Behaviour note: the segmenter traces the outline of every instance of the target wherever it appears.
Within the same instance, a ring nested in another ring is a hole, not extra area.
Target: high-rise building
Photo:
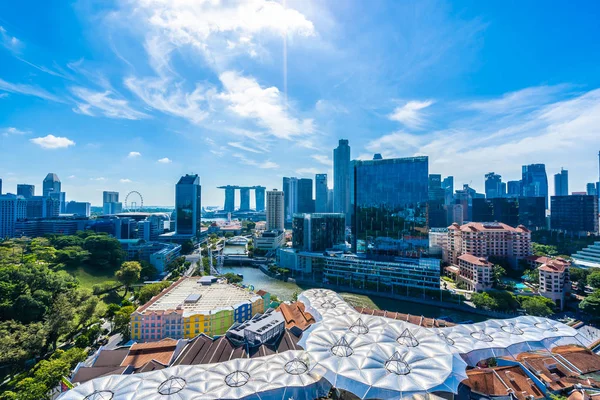
[[[518,197],[519,213],[519,224],[527,227],[530,231],[547,229],[546,214],[545,199],[542,197]]]
[[[485,193],[487,198],[495,198],[502,197],[503,192],[502,187],[501,175],[491,172],[485,175]]]
[[[554,175],[555,196],[566,196],[569,194],[568,185],[568,171],[561,168],[561,172]]]
[[[346,224],[350,225],[350,204],[351,200],[350,195],[350,182],[351,178],[350,163],[350,148],[348,140],[344,139],[341,139],[337,148],[333,150],[334,196],[334,204],[333,211],[336,213],[344,213],[346,216]]]
[[[26,217],[26,208],[27,202],[23,197],[12,194],[0,195],[0,239],[15,237],[15,225],[18,220]]]
[[[56,199],[49,196],[48,197],[38,196],[34,196],[26,200],[26,216],[28,219],[37,218],[49,218],[58,217],[60,213],[60,202]]]
[[[285,206],[285,202],[284,193],[275,189],[271,191],[267,191],[266,206],[266,230],[269,231],[274,230],[283,231],[285,223],[285,216],[284,212]]]
[[[596,184],[594,183],[587,183],[586,188],[586,194],[589,195],[598,195],[596,188]]]
[[[315,174],[315,212],[320,213],[325,213],[329,212],[328,207],[328,189],[327,174]]]
[[[444,188],[445,192],[445,205],[449,205],[453,203],[454,189],[454,180],[453,176],[449,176],[445,178],[444,178],[442,182],[442,187]]]
[[[71,201],[66,204],[66,214],[71,214],[83,216],[88,217],[91,215],[91,204],[88,202],[81,202]]]
[[[428,223],[428,228],[443,228],[448,226],[447,219],[447,212],[445,204],[445,199],[446,191],[442,186],[442,182],[441,175],[437,174],[430,174],[428,181],[428,203],[427,207]]]
[[[598,210],[598,197],[594,195],[571,195],[569,196],[555,196],[551,197],[551,222],[550,226],[552,230],[557,230],[576,235],[598,234],[599,229]]]
[[[246,187],[242,187],[244,188],[240,188],[240,205],[239,210],[242,211],[246,211],[250,210],[250,188]]]
[[[119,192],[113,191],[103,191],[103,204],[106,203],[110,203],[119,202]]]
[[[522,194],[521,183],[520,179],[519,181],[508,181],[507,184],[507,196],[510,197],[520,197]]]
[[[51,192],[57,193],[61,191],[61,181],[55,173],[48,173],[43,182],[43,197],[48,197]]]
[[[545,164],[532,164],[522,166],[522,197],[545,197],[545,207],[548,208],[548,183]]]
[[[428,156],[374,160],[354,160],[354,205],[352,233],[353,237],[353,249],[358,252],[365,252],[375,255],[393,255],[408,254],[417,255],[428,248],[428,240],[423,232],[427,222],[427,203],[429,195],[428,184]]]
[[[26,184],[18,184],[17,187],[17,195],[22,196],[26,199],[28,199],[34,196],[35,196],[35,187],[34,185]]]
[[[472,199],[472,218],[473,222],[500,222],[511,226],[515,226],[519,225],[519,208],[518,199],[514,198],[492,198],[488,199],[478,198]]]
[[[313,183],[312,179],[305,178],[298,179],[297,186],[297,213],[313,213],[315,209],[315,203],[313,199]]]
[[[49,192],[49,197],[59,202],[59,205],[60,213],[66,213],[66,193],[64,192]]]
[[[112,215],[117,214],[122,212],[122,203],[119,202],[119,192],[113,191],[103,191],[103,215]]]
[[[225,187],[224,186],[225,194],[224,211],[227,212],[233,212],[235,209],[235,199],[236,187],[234,186],[229,185]]]
[[[265,192],[266,188],[261,186],[256,186],[254,187],[255,191],[255,210],[258,212],[265,211]]]
[[[0,177],[0,196],[2,193],[2,180]]]
[[[428,194],[429,200],[439,200],[444,201],[445,197],[445,188],[442,187],[442,182],[441,175],[437,174],[430,174],[428,180]]]
[[[283,180],[284,204],[285,222],[291,224],[293,215],[298,212],[298,179],[294,177],[284,177]]]
[[[328,189],[327,196],[327,212],[331,213],[333,212],[334,194],[334,193],[333,189]]]
[[[302,251],[321,252],[345,244],[345,215],[342,213],[314,213],[312,214],[296,214],[293,218],[293,247]]]
[[[201,188],[199,176],[196,174],[188,174],[182,176],[176,185],[175,196],[176,222],[176,231],[177,235],[189,235],[192,237],[198,237],[201,232]]]

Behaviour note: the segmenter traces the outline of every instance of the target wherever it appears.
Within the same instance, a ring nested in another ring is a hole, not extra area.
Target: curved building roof
[[[548,319],[535,317],[521,317],[505,320],[491,320],[481,323],[443,328],[426,328],[402,321],[383,317],[360,314],[332,290],[312,289],[302,293],[299,297],[306,309],[317,321],[305,331],[299,343],[306,351],[290,351],[269,356],[250,359],[238,359],[210,365],[172,367],[147,373],[101,377],[78,386],[63,395],[61,400],[131,399],[135,398],[160,399],[168,392],[171,399],[280,399],[284,398],[314,399],[327,393],[331,386],[348,391],[361,398],[383,398],[390,399],[430,397],[432,393],[445,392],[456,393],[459,383],[466,378],[466,367],[490,356],[504,355],[531,349],[553,347],[558,340],[576,336],[577,332],[568,326]]]

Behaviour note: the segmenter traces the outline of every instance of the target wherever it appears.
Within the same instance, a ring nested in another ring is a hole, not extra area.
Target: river
[[[382,297],[361,295],[352,293],[340,292],[344,299],[354,306],[358,306],[424,316],[433,318],[444,317],[450,317],[453,321],[458,322],[471,320],[477,322],[485,320],[484,316],[456,310],[440,308],[435,306],[420,304],[416,302],[410,302]],[[221,269],[222,273],[232,272],[237,274],[241,274],[244,278],[243,283],[247,285],[253,285],[256,290],[262,289],[274,294],[281,300],[291,300],[294,293],[311,288],[307,286],[300,286],[295,283],[285,282],[269,277],[256,268],[246,267],[232,267],[226,266]]]

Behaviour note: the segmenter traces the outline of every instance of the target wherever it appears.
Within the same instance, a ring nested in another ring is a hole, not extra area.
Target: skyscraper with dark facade
[[[308,178],[299,178],[297,184],[297,213],[313,213],[315,210],[315,202],[313,198],[313,180]]]
[[[522,166],[522,197],[545,197],[545,207],[548,208],[548,183],[545,164],[532,164]]]
[[[550,225],[552,230],[557,230],[576,235],[598,234],[599,229],[598,210],[598,197],[594,195],[571,195],[569,196],[555,196],[551,197],[551,223]]]
[[[297,203],[298,197],[297,193],[298,187],[298,179],[294,177],[284,177],[283,180],[282,190],[284,193],[284,208],[285,220],[287,224],[291,224],[293,215],[298,212]]]
[[[503,197],[503,195],[501,175],[491,172],[485,175],[485,193],[487,198],[494,198]]]
[[[569,195],[568,182],[568,171],[561,168],[561,172],[554,175],[554,188],[555,196],[565,196]]]
[[[516,181],[508,181],[507,184],[507,196],[510,197],[514,197],[518,198],[522,195],[521,182],[520,180]]]
[[[519,224],[524,226],[531,230],[547,229],[545,198],[543,197],[518,197],[519,211]]]
[[[346,223],[349,224],[350,218],[350,205],[351,201],[350,196],[350,181],[351,177],[350,164],[350,148],[348,140],[344,139],[341,139],[337,148],[333,152],[334,192],[334,207],[333,211],[337,213],[344,213],[346,216]]]
[[[31,198],[31,197],[35,196],[35,185],[25,184],[18,184],[17,187],[17,195],[22,196],[27,199]]]
[[[454,180],[453,176],[449,176],[445,178],[444,178],[442,182],[442,187],[444,188],[445,192],[445,204],[449,206],[452,202],[454,194]]]
[[[430,228],[442,228],[448,226],[447,219],[447,213],[445,205],[445,190],[442,186],[442,182],[441,175],[437,174],[430,174],[428,182],[428,198],[429,196],[427,207],[428,222],[427,226]]]
[[[61,181],[55,173],[48,173],[43,182],[43,194],[42,192],[43,197],[48,197],[51,192],[56,193],[61,192]]]
[[[325,213],[329,212],[327,202],[328,204],[328,189],[327,174],[315,174],[315,212],[320,213]]]
[[[176,220],[176,231],[177,235],[189,235],[192,237],[198,237],[201,232],[201,188],[199,176],[195,174],[182,176],[176,185],[175,196]]]
[[[428,182],[428,156],[374,160],[354,160],[354,211],[352,219],[353,249],[358,252],[365,252],[375,255],[395,255],[421,252],[429,246],[423,231],[427,221],[427,202],[429,197]]]
[[[337,245],[343,245],[345,242],[345,215],[341,213],[314,213],[310,214],[294,214],[292,227],[293,231],[293,237],[292,242],[294,248],[304,251],[321,252],[332,248]]]
[[[514,198],[492,198],[488,199],[478,198],[472,199],[472,222],[500,222],[512,226],[519,226],[519,206],[518,199]]]

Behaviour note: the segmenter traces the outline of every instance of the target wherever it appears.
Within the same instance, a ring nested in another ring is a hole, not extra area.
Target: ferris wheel
[[[140,192],[136,191],[131,191],[126,195],[124,205],[125,210],[129,212],[137,212],[142,210],[143,206],[143,198]]]

